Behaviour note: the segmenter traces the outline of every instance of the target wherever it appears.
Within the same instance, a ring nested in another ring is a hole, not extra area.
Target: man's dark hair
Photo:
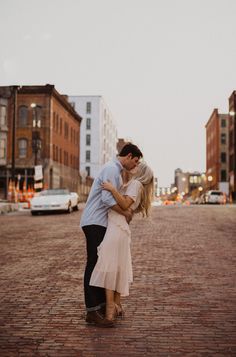
[[[129,155],[127,154],[131,154],[133,159],[135,157],[142,158],[143,156],[143,155],[139,148],[135,145],[131,143],[127,143],[121,150],[119,154],[119,156],[123,157]]]

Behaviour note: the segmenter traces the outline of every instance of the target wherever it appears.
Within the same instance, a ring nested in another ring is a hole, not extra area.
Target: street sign
[[[34,183],[34,187],[35,191],[37,189],[42,189],[43,187],[43,183],[41,182],[37,182],[39,183]]]
[[[34,177],[35,181],[38,181],[43,179],[43,176],[42,165],[38,165],[36,166],[35,167],[35,175]]]

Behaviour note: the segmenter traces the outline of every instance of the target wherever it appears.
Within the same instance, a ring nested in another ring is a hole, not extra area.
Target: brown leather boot
[[[110,328],[115,326],[114,322],[107,319],[103,317],[99,311],[88,311],[86,317],[86,322],[90,324],[93,324],[99,327]]]

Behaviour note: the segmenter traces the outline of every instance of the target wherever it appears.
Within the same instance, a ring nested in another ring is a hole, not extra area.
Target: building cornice
[[[46,84],[47,85],[39,86],[41,85],[24,86],[20,87],[18,91],[19,94],[35,94],[33,95],[41,94],[45,94],[53,97],[71,114],[79,123],[82,121],[82,117],[77,113],[71,104],[67,101],[66,96],[62,95],[56,90],[54,85]]]

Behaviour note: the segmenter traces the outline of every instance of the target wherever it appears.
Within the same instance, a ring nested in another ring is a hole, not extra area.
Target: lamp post
[[[35,158],[34,163],[35,167],[37,164],[37,160],[38,152],[41,148],[40,132],[36,129],[41,127],[41,121],[37,114],[37,106],[35,103],[31,103],[31,107],[33,111],[33,123],[32,142],[32,148],[35,156],[33,157]]]
[[[13,100],[13,111],[12,130],[12,162],[11,173],[12,181],[15,182],[15,149],[16,133],[16,129],[17,111],[17,97],[19,86],[12,86]]]

